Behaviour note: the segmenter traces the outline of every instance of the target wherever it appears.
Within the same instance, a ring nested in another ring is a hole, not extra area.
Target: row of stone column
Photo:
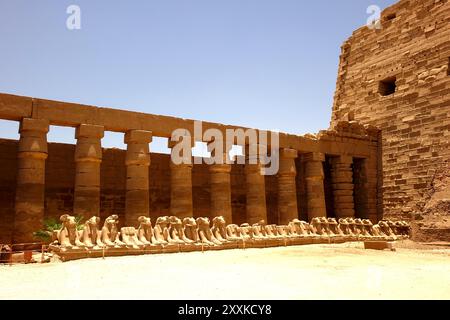
[[[41,222],[44,216],[45,176],[45,161],[47,157],[47,133],[49,129],[49,121],[38,119],[23,119],[20,126],[20,137],[18,155],[18,168],[16,198],[16,208],[14,232],[14,242],[23,243],[31,240],[33,228]],[[101,139],[105,136],[103,126],[82,124],[76,130],[76,148],[75,152],[76,172],[74,191],[74,214],[85,216],[100,215],[100,167],[102,159]],[[152,140],[152,131],[132,130],[125,133],[126,153],[126,189],[125,224],[132,226],[137,222],[138,216],[149,214],[149,173],[150,159],[149,144]],[[286,224],[298,217],[296,182],[296,166],[297,150],[283,148],[280,152],[280,167],[278,175],[278,200],[279,224]],[[323,153],[310,153],[302,155],[306,185],[308,218],[326,216],[323,163],[326,159]],[[335,212],[337,217],[354,216],[351,157],[338,157],[332,159],[332,176]],[[246,222],[256,223],[262,220],[267,221],[265,178],[261,173],[263,165],[259,161],[245,165],[246,197]],[[171,160],[171,189],[170,214],[181,218],[193,216],[192,175],[192,165],[187,164],[175,165]],[[211,193],[211,216],[224,216],[227,221],[232,222],[231,187],[231,165],[224,160],[223,164],[209,165]]]
[[[18,168],[15,207],[15,216],[13,240],[16,243],[24,243],[33,241],[32,234],[36,225],[41,225],[44,215],[45,179],[45,162],[48,156],[47,143],[47,135],[49,128],[49,124],[47,120],[26,118],[21,122],[19,131],[20,135],[18,154]],[[82,124],[76,128],[75,138],[77,139],[75,154],[76,172],[74,190],[74,214],[87,217],[94,215],[98,216],[100,212],[100,168],[102,160],[102,153],[101,140],[104,135],[104,126]],[[127,146],[125,166],[126,164],[126,223],[130,225],[134,224],[139,216],[149,214],[149,171],[150,161],[149,144],[152,140],[152,131],[132,130],[125,133],[125,142]]]

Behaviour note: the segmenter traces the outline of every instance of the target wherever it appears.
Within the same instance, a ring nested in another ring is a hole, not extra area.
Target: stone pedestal
[[[246,146],[246,162],[245,166],[246,184],[246,222],[250,224],[258,223],[261,220],[267,221],[266,197],[265,188],[265,177],[260,170],[265,168],[260,162],[256,155],[249,155],[248,151],[250,147]],[[251,164],[251,160],[257,163],[255,164]]]
[[[47,120],[24,118],[21,123],[19,131],[20,135],[18,150],[18,165],[15,204],[15,214],[13,240],[14,243],[28,243],[37,241],[33,237],[33,232],[37,231],[42,225],[44,214],[45,180],[45,162],[48,156],[47,141],[47,135],[49,128],[49,124]]]
[[[85,218],[93,216],[99,216],[100,210],[100,167],[102,159],[102,155],[101,140],[104,135],[104,126],[81,124],[76,130],[76,137],[77,141],[75,153],[76,170],[74,198],[74,215],[81,216]]]
[[[127,145],[126,158],[125,162],[127,175],[126,184],[125,219],[125,225],[131,227],[136,227],[139,225],[138,218],[141,216],[149,216],[149,168],[151,160],[149,150],[149,144],[152,140],[152,131],[134,130],[130,130],[125,135],[124,141]]]
[[[331,176],[334,205],[334,210],[336,218],[355,217],[354,202],[354,196],[353,171],[352,166],[353,162],[353,158],[348,156],[341,156],[330,159],[331,169]]]
[[[325,155],[321,153],[307,153],[303,157],[305,168],[306,191],[307,203],[307,209],[308,217],[309,221],[316,217],[326,217],[326,207],[324,187],[324,180],[323,163],[325,160]]]
[[[296,188],[296,171],[295,160],[297,157],[297,150],[289,149],[282,149],[280,152],[280,166],[278,176],[278,212],[279,218],[278,225],[287,225],[294,219],[298,219],[297,195]]]
[[[170,215],[176,216],[181,219],[188,217],[193,217],[193,208],[192,185],[192,155],[190,149],[188,153],[182,155],[183,160],[183,164],[174,164],[172,159],[170,163],[171,177],[171,186],[170,209]],[[172,148],[177,142],[169,141],[169,147]],[[193,141],[191,139],[191,147],[193,146]],[[185,139],[190,139],[190,137]]]
[[[231,190],[231,182],[230,177],[231,169],[231,165],[223,163],[225,164],[214,164],[209,166],[210,178],[211,206],[211,217],[222,216],[224,217],[227,224],[231,224],[232,222]],[[223,156],[226,157],[227,153]]]

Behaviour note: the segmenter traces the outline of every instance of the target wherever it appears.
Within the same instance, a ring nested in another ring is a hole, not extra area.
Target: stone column
[[[183,154],[182,157],[184,159],[182,164],[176,164],[170,161],[171,177],[171,186],[170,209],[170,214],[182,219],[186,217],[193,217],[193,208],[192,185],[192,154],[190,148],[188,154]],[[179,142],[173,142],[169,140],[169,148],[172,148],[172,156],[174,156],[174,151],[173,147]],[[193,141],[190,140],[190,146],[193,147]],[[189,137],[185,137],[184,139],[192,139]]]
[[[101,140],[104,135],[104,126],[82,124],[76,128],[76,137],[77,141],[75,153],[76,170],[74,198],[74,215],[81,216],[88,218],[94,216],[99,216],[100,212],[100,167],[102,159],[102,155]]]
[[[326,207],[324,187],[324,180],[323,163],[325,160],[325,155],[321,153],[308,153],[303,156],[305,168],[306,191],[307,201],[307,209],[309,221],[310,221],[315,217],[326,217]]]
[[[124,141],[127,145],[126,158],[125,162],[127,175],[126,186],[125,217],[125,225],[137,227],[138,225],[138,218],[141,216],[149,216],[149,168],[151,160],[149,150],[149,144],[152,140],[152,131],[132,130],[125,133]]]
[[[15,214],[13,238],[13,243],[27,243],[36,241],[33,237],[33,232],[41,228],[43,222],[44,214],[45,180],[45,162],[48,156],[47,141],[47,135],[49,128],[48,120],[24,118],[21,123],[19,131],[20,137],[18,148],[17,179],[16,185],[15,208]]]
[[[259,160],[256,155],[249,155],[249,148],[259,148],[258,144],[256,146],[246,146],[245,151],[246,162],[245,166],[246,184],[246,219],[249,224],[253,224],[263,220],[267,221],[266,197],[265,188],[265,176],[260,172],[264,167]],[[249,161],[254,161],[257,163],[253,164]]]
[[[213,164],[209,166],[210,178],[211,207],[211,217],[222,216],[224,217],[227,224],[231,224],[232,222],[231,190],[231,179],[230,175],[231,171],[231,165],[226,163],[226,159],[228,158],[228,153],[224,153],[223,158],[224,159],[222,164]]]
[[[335,214],[337,218],[354,217],[355,215],[353,191],[354,193],[353,174],[353,168],[352,170],[353,158],[350,156],[338,156],[340,157],[335,157],[330,160],[331,168],[331,175]]]
[[[287,225],[294,219],[298,219],[297,195],[296,188],[296,169],[295,160],[297,157],[297,150],[291,149],[282,149],[280,152],[280,166],[278,176],[278,203],[279,225]]]

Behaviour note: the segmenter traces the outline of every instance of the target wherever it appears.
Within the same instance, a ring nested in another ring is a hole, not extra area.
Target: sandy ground
[[[421,248],[412,249],[406,244],[399,243],[396,252],[363,250],[362,242],[338,245],[317,245],[263,249],[255,249],[140,256],[114,257],[104,259],[90,259],[60,263],[32,265],[0,266],[0,299],[239,299],[450,299],[450,248]]]

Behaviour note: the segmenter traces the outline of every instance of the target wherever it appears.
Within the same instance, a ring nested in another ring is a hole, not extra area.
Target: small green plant
[[[59,221],[53,218],[47,218],[49,219],[45,219],[43,224],[44,228],[37,231],[33,233],[34,237],[45,242],[50,242],[52,239],[53,232],[61,229],[62,225],[63,224]],[[83,216],[76,216],[75,218],[77,229],[78,230],[82,230],[83,228],[82,222],[84,218]]]

